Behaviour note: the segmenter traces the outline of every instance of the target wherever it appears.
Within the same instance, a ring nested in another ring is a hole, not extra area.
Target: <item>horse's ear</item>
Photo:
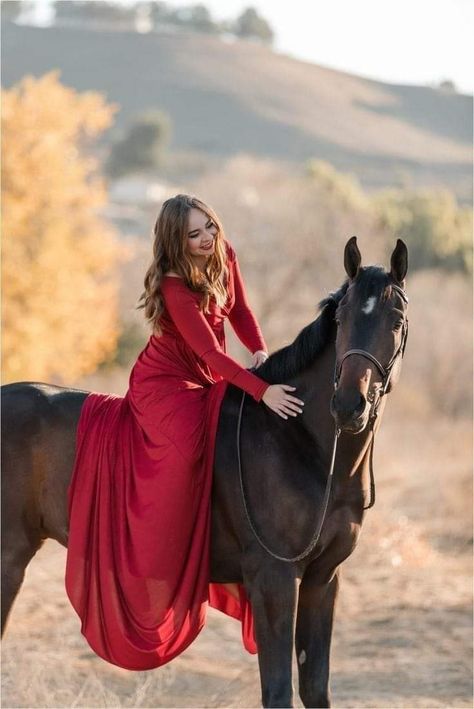
[[[408,267],[408,251],[405,243],[401,239],[397,239],[396,246],[391,256],[391,276],[397,283],[402,284],[406,275]]]
[[[361,263],[361,254],[357,245],[357,237],[353,236],[348,241],[345,247],[344,256],[344,264],[346,272],[350,279],[353,280],[357,276]]]

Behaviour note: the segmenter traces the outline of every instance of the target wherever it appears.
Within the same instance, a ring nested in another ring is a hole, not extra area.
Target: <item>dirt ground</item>
[[[377,505],[367,516],[359,546],[344,566],[332,650],[332,690],[334,707],[472,707],[471,488],[471,424],[443,422],[428,427],[422,422],[397,422],[386,415],[376,446]],[[246,654],[241,645],[239,624],[214,611],[209,612],[208,625],[188,651],[163,669],[135,674],[109,665],[94,655],[80,634],[79,622],[66,597],[63,583],[65,551],[54,542],[48,542],[30,565],[24,586],[13,611],[3,647],[3,707],[259,707],[260,690],[256,657]]]

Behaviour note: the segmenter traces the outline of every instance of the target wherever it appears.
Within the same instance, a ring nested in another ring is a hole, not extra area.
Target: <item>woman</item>
[[[128,669],[149,669],[169,661],[189,645],[204,625],[207,602],[243,621],[244,643],[254,651],[250,608],[243,588],[209,584],[210,498],[214,447],[220,404],[230,381],[285,419],[300,413],[303,402],[288,392],[295,388],[284,384],[270,385],[225,354],[224,320],[228,317],[238,336],[252,353],[255,368],[268,356],[260,329],[248,305],[237,259],[213,210],[194,197],[179,195],[165,202],[156,223],[152,263],[147,272],[141,306],[154,331],[133,367],[125,398],[91,393],[84,403],[78,428],[76,461],[70,491],[70,530],[66,576],[67,592],[82,621],[82,631],[95,651],[105,659]]]

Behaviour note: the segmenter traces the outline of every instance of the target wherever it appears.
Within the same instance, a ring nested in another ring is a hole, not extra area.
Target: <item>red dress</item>
[[[165,308],[161,321],[163,335],[152,335],[134,365],[125,397],[91,392],[85,400],[78,425],[75,466],[69,492],[70,527],[66,571],[66,587],[69,598],[82,621],[82,632],[95,652],[108,661],[127,669],[142,670],[161,666],[183,651],[204,626],[207,602],[242,621],[243,641],[249,651],[256,652],[250,604],[241,585],[238,599],[223,585],[209,583],[210,503],[215,438],[220,407],[228,382],[234,383],[259,401],[269,384],[241,366],[225,353],[224,321],[227,316],[240,339],[251,352],[267,348],[247,300],[236,257],[231,245],[226,242],[229,273],[227,302],[221,309],[212,298],[208,315],[197,308],[201,295],[188,289],[180,278],[167,276],[161,282]]]

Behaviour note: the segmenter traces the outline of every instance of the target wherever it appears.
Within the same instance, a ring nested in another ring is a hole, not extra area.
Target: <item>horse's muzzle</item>
[[[360,393],[357,389],[345,390],[344,391],[337,389],[332,397],[330,407],[331,413],[335,420],[337,427],[342,431],[354,434],[358,434],[364,430],[369,420],[370,406],[365,396]]]

